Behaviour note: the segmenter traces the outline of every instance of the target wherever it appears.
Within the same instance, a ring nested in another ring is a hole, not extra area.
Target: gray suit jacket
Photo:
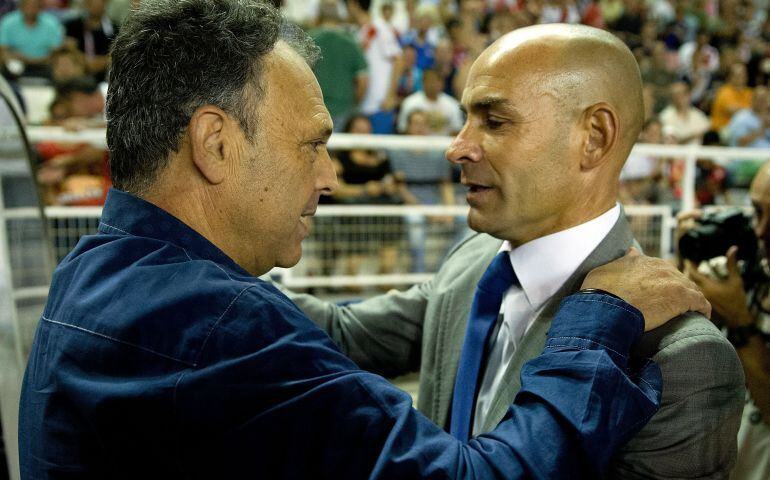
[[[664,382],[661,410],[615,457],[610,473],[611,478],[666,478],[727,478],[736,456],[736,439],[744,398],[744,379],[742,367],[735,351],[708,319],[698,314],[686,314],[643,336],[634,353],[639,358],[653,358],[661,368]],[[405,292],[384,295],[342,308],[306,295],[291,294],[292,299],[338,343],[342,350],[363,368],[389,377],[420,370],[419,410],[445,429],[448,425],[453,387],[468,316],[476,284],[501,245],[501,241],[479,233],[466,240],[449,255],[432,281],[415,286]],[[542,352],[548,329],[562,298],[578,290],[584,278],[591,269],[622,256],[634,241],[627,220],[622,215],[612,230],[545,307],[520,343],[493,401],[484,431],[491,431],[503,417],[520,387],[520,371],[524,363]]]

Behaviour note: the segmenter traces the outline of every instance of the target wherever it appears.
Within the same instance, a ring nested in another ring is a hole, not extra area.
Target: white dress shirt
[[[486,367],[476,402],[472,432],[473,436],[478,435],[488,414],[492,401],[520,341],[539,314],[548,299],[554,295],[607,235],[619,218],[620,208],[618,204],[597,218],[580,225],[533,240],[513,250],[509,242],[505,241],[499,251],[509,251],[511,263],[520,285],[514,285],[505,294],[501,307],[501,314],[486,350],[488,353]]]

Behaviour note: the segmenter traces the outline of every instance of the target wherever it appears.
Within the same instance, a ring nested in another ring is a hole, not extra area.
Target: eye
[[[496,130],[502,127],[504,123],[504,122],[497,119],[493,117],[486,117],[485,124],[488,129],[492,130]]]

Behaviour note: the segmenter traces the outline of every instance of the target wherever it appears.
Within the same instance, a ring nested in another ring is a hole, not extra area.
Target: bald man
[[[434,278],[405,292],[381,296],[341,308],[301,294],[292,298],[362,367],[390,376],[417,370],[421,372],[418,408],[461,439],[490,431],[499,423],[519,389],[521,366],[540,352],[560,300],[578,290],[590,270],[623,255],[635,242],[617,199],[619,173],[642,127],[643,111],[640,74],[632,53],[615,36],[601,30],[582,26],[550,25],[519,29],[497,40],[473,64],[461,101],[468,120],[447,151],[448,160],[462,166],[462,183],[468,187],[469,225],[478,232],[452,251]],[[662,368],[664,384],[661,411],[615,457],[608,472],[611,478],[726,478],[734,462],[736,434],[742,409],[744,377],[735,351],[704,316],[688,313],[645,335],[634,351],[634,364],[641,365],[652,357]],[[477,308],[485,294],[475,288],[491,263],[502,255],[513,268],[514,280],[491,309],[499,313],[491,328],[479,336]],[[474,341],[483,347],[480,366],[474,366]]]

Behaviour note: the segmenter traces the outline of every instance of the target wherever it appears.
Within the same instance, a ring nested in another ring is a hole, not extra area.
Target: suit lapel
[[[503,417],[520,389],[520,371],[525,363],[540,354],[543,350],[548,330],[555,315],[562,299],[578,290],[587,274],[593,269],[621,257],[634,242],[630,226],[622,210],[620,216],[608,234],[565,283],[546,303],[537,318],[525,334],[504,374],[503,379],[493,398],[489,413],[483,426],[484,433],[493,430]]]
[[[468,318],[474,295],[476,285],[503,243],[490,237],[492,241],[482,249],[472,252],[474,259],[470,261],[465,272],[454,279],[452,288],[447,289],[442,300],[440,316],[440,323],[443,327],[439,333],[440,339],[439,343],[440,347],[438,368],[441,369],[441,374],[437,376],[436,389],[438,401],[436,414],[434,418],[439,419],[438,423],[448,427],[451,403],[456,375],[466,331]]]

